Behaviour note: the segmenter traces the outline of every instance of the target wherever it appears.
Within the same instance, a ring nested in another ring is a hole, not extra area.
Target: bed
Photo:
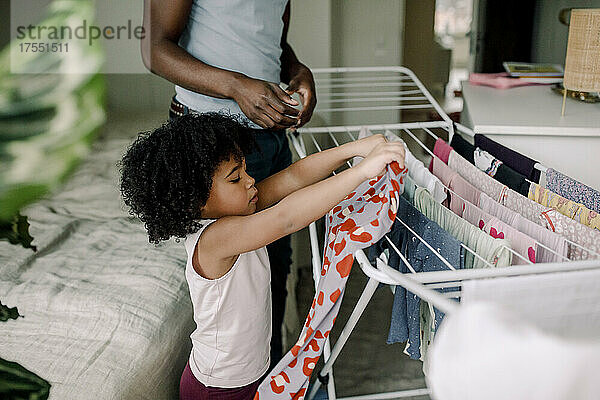
[[[186,254],[182,242],[168,241],[156,246],[149,243],[142,223],[128,215],[121,201],[118,188],[118,169],[115,165],[140,125],[157,126],[144,119],[142,124],[129,118],[125,125],[109,124],[84,161],[57,193],[27,207],[21,213],[28,216],[37,252],[0,241],[0,301],[10,307],[17,306],[22,318],[0,323],[0,357],[16,362],[45,379],[51,384],[50,399],[173,399],[178,397],[178,382],[191,348],[189,336],[194,327],[191,303],[184,274]]]

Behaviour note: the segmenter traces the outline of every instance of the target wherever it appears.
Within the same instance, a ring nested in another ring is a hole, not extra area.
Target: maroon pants
[[[252,400],[262,379],[260,379],[248,385],[236,388],[228,388],[208,387],[204,385],[195,378],[189,366],[189,361],[182,374],[180,382],[179,396],[180,400]]]

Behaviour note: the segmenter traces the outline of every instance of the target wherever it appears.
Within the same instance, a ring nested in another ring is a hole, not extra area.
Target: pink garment
[[[480,170],[455,151],[452,151],[449,157],[448,165],[462,176],[495,201],[533,222],[561,235],[565,238],[596,253],[600,254],[600,232],[577,222],[570,218],[535,202],[503,185]],[[568,258],[572,260],[584,260],[598,257],[592,253],[586,252],[576,245],[568,244]]]
[[[481,192],[463,178],[449,167],[440,159],[438,157],[434,157],[432,161],[433,171],[434,175],[438,177],[446,187],[450,188],[455,193],[449,192],[450,202],[449,207],[456,215],[461,216],[465,208],[465,203],[462,199],[466,200],[476,206],[478,206]]]
[[[359,186],[326,215],[326,226],[325,247],[321,275],[313,302],[298,341],[261,383],[254,399],[259,400],[275,399],[288,400],[301,400],[305,396],[311,374],[322,352],[324,343],[333,326],[340,307],[346,282],[353,264],[355,251],[367,247],[376,242],[389,231],[395,219],[398,206],[398,199],[404,188],[404,178],[408,172],[406,168],[401,169],[395,161],[387,166],[387,173],[376,179],[366,181]]]
[[[536,254],[536,261],[541,263],[558,262],[565,262],[564,257],[568,257],[569,251],[567,242],[564,237],[534,222],[527,219],[519,214],[496,202],[484,193],[482,193],[480,199],[480,207],[483,211],[488,213],[535,240],[539,243],[553,250],[559,254],[556,254],[538,245],[538,250]]]
[[[453,149],[450,145],[440,138],[438,138],[435,143],[433,153],[438,157],[446,164],[448,163],[449,154],[453,151]]]
[[[507,239],[510,243],[512,249],[526,259],[534,263],[536,262],[537,244],[535,240],[495,217],[487,213],[476,206],[466,203],[463,218],[473,225],[478,227],[494,238]],[[524,264],[528,263],[521,258],[514,256],[512,260],[513,265]]]
[[[496,201],[502,202],[500,199],[508,188],[504,185],[480,170],[474,165],[455,151],[452,151],[449,156],[448,165],[451,169],[455,171],[462,177]]]
[[[469,83],[477,85],[482,85],[489,86],[500,89],[506,89],[514,87],[534,85],[538,85],[538,83],[527,82],[522,79],[516,78],[511,78],[507,72],[502,72],[498,73],[471,73],[469,76]]]

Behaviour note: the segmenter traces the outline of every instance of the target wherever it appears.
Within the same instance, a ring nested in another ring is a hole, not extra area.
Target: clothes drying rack
[[[374,132],[390,130],[400,136],[406,134],[425,148],[415,133],[419,131],[436,138],[434,131],[445,132],[450,140],[456,130],[472,136],[472,131],[459,124],[455,125],[411,70],[400,66],[390,67],[334,68],[313,69],[319,101],[315,113],[335,114],[397,110],[435,110],[442,119],[400,123],[388,120],[380,124],[354,125],[334,125],[302,128],[294,132],[288,132],[288,136],[299,157],[303,158],[310,154],[307,144],[312,142],[315,151],[322,150],[321,142],[328,138],[335,147],[357,138],[359,130],[364,126]],[[452,265],[397,217],[399,221],[437,257],[449,268],[445,271],[427,272],[417,272],[396,248],[392,246],[411,273],[402,273],[390,267],[383,258],[377,258],[375,267],[370,263],[363,250],[356,251],[355,257],[361,269],[369,279],[363,291],[332,350],[328,338],[324,350],[324,364],[308,396],[308,400],[313,399],[321,385],[326,385],[329,400],[337,399],[333,374],[333,365],[380,283],[393,286],[400,285],[445,313],[452,313],[459,307],[460,287],[464,280],[575,271],[600,268],[600,254],[593,253],[598,259],[557,263],[520,265],[513,267],[455,270]],[[428,388],[379,393],[341,398],[340,400],[374,400],[426,396],[431,393]],[[321,255],[316,225],[314,221],[309,226],[309,231],[313,279],[316,286],[320,277]],[[465,249],[481,260],[484,260],[472,250],[463,245]],[[438,292],[451,287],[452,291]]]

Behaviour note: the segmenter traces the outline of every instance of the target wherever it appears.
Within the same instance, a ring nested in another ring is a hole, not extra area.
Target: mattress
[[[186,254],[182,242],[168,241],[158,245],[150,244],[142,224],[128,214],[120,198],[118,183],[119,173],[116,164],[132,139],[118,136],[100,138],[83,162],[59,191],[21,211],[28,217],[37,252],[0,241],[0,301],[10,307],[16,306],[23,317],[0,324],[0,357],[17,362],[51,383],[50,399],[174,399],[178,397],[178,382],[191,348],[189,336],[194,328],[193,315],[184,272]]]

